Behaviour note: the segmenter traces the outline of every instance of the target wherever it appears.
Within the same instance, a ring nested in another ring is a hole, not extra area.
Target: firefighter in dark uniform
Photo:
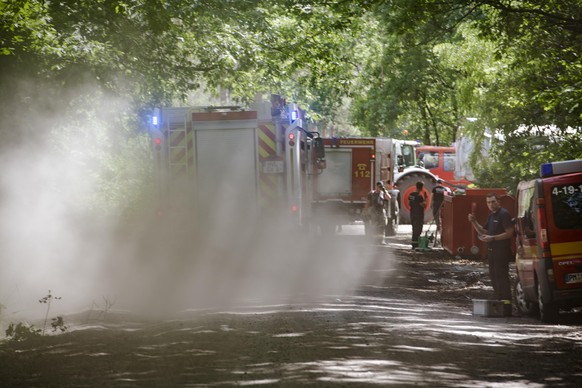
[[[424,213],[426,206],[426,202],[427,198],[422,192],[424,185],[422,181],[418,181],[416,184],[416,191],[410,194],[408,199],[410,208],[410,215],[412,227],[412,247],[413,249],[418,247],[419,238],[421,234],[424,223]]]
[[[469,214],[468,218],[474,228],[479,234],[479,239],[487,243],[487,256],[490,276],[494,292],[494,299],[499,300],[511,300],[511,288],[509,274],[509,263],[512,259],[511,239],[513,235],[514,228],[511,216],[507,210],[501,207],[498,196],[494,193],[491,193],[486,196],[487,205],[490,211],[487,222],[482,226],[478,223],[474,214]]]
[[[385,231],[387,220],[386,213],[390,203],[391,196],[387,191],[382,181],[378,181],[376,184],[375,189],[368,194],[366,207],[367,217],[370,221],[373,230],[374,238],[378,240],[380,244],[385,245]]]

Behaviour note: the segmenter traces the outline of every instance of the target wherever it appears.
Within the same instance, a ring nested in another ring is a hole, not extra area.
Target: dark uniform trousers
[[[509,263],[512,257],[511,246],[502,246],[500,247],[488,248],[488,253],[487,255],[491,280],[494,291],[494,299],[499,300],[511,300],[511,289],[509,273]]]

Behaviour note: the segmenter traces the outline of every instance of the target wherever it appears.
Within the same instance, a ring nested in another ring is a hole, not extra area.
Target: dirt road
[[[184,311],[168,320],[153,320],[113,311],[102,314],[81,314],[64,318],[72,326],[65,334],[36,338],[16,343],[4,341],[0,345],[0,387],[125,387],[142,386],[165,387],[260,386],[349,386],[544,387],[576,387],[582,385],[582,318],[580,313],[567,314],[560,325],[545,325],[531,317],[486,318],[472,315],[472,299],[484,299],[491,293],[484,263],[452,257],[439,248],[425,253],[410,250],[407,242],[410,234],[406,227],[385,246],[369,244],[358,226],[344,227],[335,244],[357,244],[360,257],[352,258],[367,263],[366,273],[352,294],[328,295],[302,300],[301,296],[266,304],[259,301],[235,308]]]

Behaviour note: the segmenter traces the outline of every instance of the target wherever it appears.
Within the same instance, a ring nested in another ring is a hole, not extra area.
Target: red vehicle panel
[[[318,201],[335,200],[347,202],[361,202],[365,202],[367,195],[373,187],[375,176],[373,165],[375,158],[375,139],[361,138],[354,139],[345,138],[323,139],[326,147],[326,169],[316,178],[314,199]]]
[[[420,146],[416,148],[417,159],[423,163],[423,167],[429,170],[433,174],[437,176],[444,181],[453,185],[462,185],[466,186],[472,183],[465,179],[456,179],[454,174],[455,172],[455,160],[456,154],[455,147],[437,146]]]

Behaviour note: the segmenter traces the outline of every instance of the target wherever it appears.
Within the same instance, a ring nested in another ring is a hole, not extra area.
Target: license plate
[[[577,283],[581,283],[582,281],[582,273],[569,273],[571,274],[566,274],[566,279],[565,279],[567,284]]]

